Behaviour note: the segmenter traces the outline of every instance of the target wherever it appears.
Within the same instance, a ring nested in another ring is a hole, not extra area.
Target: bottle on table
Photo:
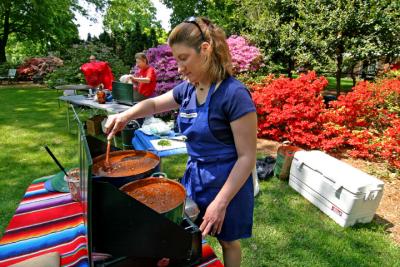
[[[103,85],[101,84],[100,83],[99,88],[96,94],[98,103],[101,104],[105,104],[106,102],[106,94],[104,90],[103,89]]]

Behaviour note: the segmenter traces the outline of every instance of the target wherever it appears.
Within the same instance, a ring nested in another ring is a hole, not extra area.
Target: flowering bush
[[[254,71],[258,69],[262,66],[262,56],[259,49],[257,47],[250,45],[246,39],[240,36],[232,35],[227,40],[227,41],[232,59],[233,69],[234,73],[239,73],[249,71]]]
[[[265,77],[261,83],[248,86],[253,90],[252,96],[257,108],[258,118],[259,136],[279,141],[287,140],[305,148],[316,148],[331,152],[347,152],[350,156],[375,160],[385,159],[394,168],[400,169],[400,80],[396,78],[382,80],[377,83],[361,82],[354,87],[352,91],[344,95],[339,96],[338,100],[329,103],[330,107],[326,108],[323,103],[320,93],[327,84],[327,80],[323,77],[317,77],[313,71],[296,79],[292,79],[280,77],[276,78],[272,75]]]
[[[258,116],[259,137],[266,137],[278,141],[288,140],[297,145],[312,148],[317,148],[321,142],[320,136],[322,131],[321,124],[321,114],[324,109],[323,99],[320,93],[327,86],[328,82],[324,77],[317,77],[316,72],[309,72],[307,75],[302,74],[298,79],[293,79],[282,77],[275,79],[270,75],[260,84],[251,86],[253,99],[256,105]]]
[[[384,131],[382,141],[378,149],[382,158],[387,159],[390,164],[394,167],[400,170],[400,119],[397,118],[392,121],[392,125]]]
[[[331,108],[326,110],[323,115],[324,126],[324,137],[321,146],[326,150],[339,150],[348,149],[351,156],[371,159],[384,158],[395,165],[400,163],[395,159],[400,157],[398,146],[400,141],[397,131],[399,130],[400,124],[400,80],[396,79],[381,80],[379,83],[359,82],[348,94],[340,96],[338,100],[330,102]]]
[[[149,64],[155,68],[157,76],[156,94],[159,95],[168,91],[181,82],[182,80],[178,72],[178,68],[176,60],[173,58],[171,48],[165,44],[152,48],[148,49],[147,54],[146,54],[149,60]],[[254,46],[251,46],[243,37],[237,36],[231,36],[227,40],[232,58],[234,72],[237,73],[248,71],[253,71],[259,69],[262,65],[262,57],[259,49]]]
[[[28,59],[20,66],[17,69],[19,77],[23,79],[27,79],[31,80],[33,76],[38,75],[43,76],[47,74],[48,73],[52,72],[58,67],[62,66],[64,61],[57,57],[51,56],[47,57],[37,58],[30,58]]]
[[[157,77],[157,85],[155,91],[158,96],[170,90],[179,83],[182,81],[178,72],[178,68],[176,60],[173,58],[171,48],[167,45],[160,45],[154,48],[150,48],[147,52],[147,57],[149,60],[149,64],[155,68]]]

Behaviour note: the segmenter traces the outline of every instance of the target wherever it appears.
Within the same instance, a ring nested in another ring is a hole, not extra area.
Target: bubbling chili
[[[100,158],[94,160],[93,167],[93,174],[97,176],[112,177],[119,177],[130,176],[144,173],[156,167],[159,163],[159,159],[148,156],[145,156],[148,154],[135,154],[134,152],[130,155],[126,153],[113,152],[110,153],[109,164],[106,163],[104,155]]]
[[[160,178],[147,178],[145,179],[139,180],[126,185],[121,189],[129,195],[145,205],[151,208],[159,213],[164,213],[169,211],[177,207],[181,204],[183,204],[186,196],[183,186],[176,182],[170,181],[166,179]]]

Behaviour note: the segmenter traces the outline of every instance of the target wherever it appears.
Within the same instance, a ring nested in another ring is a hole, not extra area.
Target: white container
[[[290,170],[289,185],[316,206],[322,211],[343,227],[351,226],[357,223],[367,223],[372,220],[383,194],[383,189],[384,183],[380,180],[357,169],[348,164],[326,154],[320,151],[299,151],[295,153]]]

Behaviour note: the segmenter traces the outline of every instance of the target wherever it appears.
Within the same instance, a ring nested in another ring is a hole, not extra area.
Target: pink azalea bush
[[[182,81],[181,77],[178,72],[178,68],[176,60],[173,57],[171,49],[168,45],[164,44],[150,49],[147,52],[147,56],[149,60],[149,64],[155,68],[157,77],[156,95],[160,95],[170,90]],[[262,56],[260,51],[257,47],[250,45],[246,39],[240,36],[234,36],[228,37],[227,42],[231,53],[234,73],[239,73],[247,71],[254,71],[258,69],[262,66]]]
[[[165,44],[149,49],[146,55],[149,60],[149,64],[155,68],[157,77],[157,84],[155,92],[158,96],[170,90],[182,81],[178,71],[177,61],[173,58],[171,48]]]
[[[227,41],[230,51],[232,58],[233,69],[234,73],[240,73],[248,71],[254,71],[259,69],[263,65],[261,52],[257,47],[250,45],[248,41],[244,37],[233,35],[227,39]]]

